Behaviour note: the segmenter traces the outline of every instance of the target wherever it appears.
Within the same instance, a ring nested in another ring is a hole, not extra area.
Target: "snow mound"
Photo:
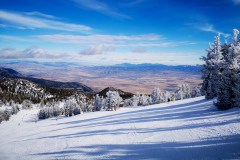
[[[180,160],[187,159],[240,159],[240,117],[239,108],[235,108],[227,111],[219,111],[212,105],[212,101],[205,100],[203,96],[174,102],[154,105],[143,107],[134,107],[122,108],[118,111],[88,113],[68,118],[62,117],[49,119],[36,122],[37,109],[30,110],[21,110],[18,114],[11,117],[10,121],[4,122],[0,125],[0,159],[42,159],[116,159],[164,159]]]

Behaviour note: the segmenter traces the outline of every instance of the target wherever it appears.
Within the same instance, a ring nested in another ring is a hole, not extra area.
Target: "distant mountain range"
[[[200,71],[202,67],[199,65],[194,65],[196,66],[190,65],[172,65],[154,64],[145,63],[141,64],[137,64],[123,63],[124,64],[119,64],[111,66],[95,66],[92,68],[109,68],[113,69],[130,70],[140,71],[139,70],[143,72],[146,71],[165,71],[169,70],[170,71],[175,71],[188,72],[199,74]]]
[[[70,88],[77,89],[87,92],[91,92],[95,91],[98,92],[108,87],[112,87],[120,89],[127,92],[136,93],[140,93],[149,94],[154,87],[162,88],[160,89],[165,90],[174,90],[178,84],[187,83],[192,86],[196,86],[202,82],[201,77],[201,66],[197,65],[193,66],[189,65],[175,65],[177,66],[158,64],[135,64],[125,63],[114,65],[96,66],[98,65],[92,66],[88,65],[88,66],[79,63],[65,62],[46,62],[24,61],[19,61],[1,61],[0,66],[4,67],[7,70],[1,70],[3,77],[7,75],[11,78],[11,73],[13,77],[21,77],[29,80],[38,84],[50,87],[66,88]],[[14,73],[13,70],[16,70],[20,73]],[[8,68],[12,68],[8,70]]]
[[[18,72],[14,70],[13,69],[0,67],[0,78],[12,78],[19,77],[23,77],[23,75]]]
[[[62,88],[77,89],[84,92],[95,92],[91,88],[83,84],[76,82],[63,82],[48,80],[44,79],[32,78],[24,75],[14,70],[13,69],[0,67],[0,78],[19,78],[27,80],[33,82],[42,86],[58,88]]]
[[[56,100],[66,98],[70,96],[78,94],[79,95],[85,96],[89,98],[93,98],[93,95],[98,94],[101,96],[106,97],[106,93],[109,91],[114,91],[118,92],[120,96],[124,99],[133,97],[132,93],[122,91],[122,90],[111,87],[108,87],[98,93],[95,92],[89,87],[80,83],[74,82],[61,82],[34,78],[30,78],[12,69],[0,67],[0,100],[6,100],[11,99],[17,102],[21,102],[27,99],[33,101],[34,103],[38,103],[42,100]]]
[[[12,65],[10,64],[30,64],[34,66],[35,65],[52,66],[57,67],[72,66],[88,68],[110,68],[117,69],[115,68],[122,69],[133,69],[138,70],[136,69],[153,70],[166,70],[181,71],[185,71],[190,72],[188,71],[195,72],[199,72],[201,69],[201,65],[172,65],[156,64],[146,63],[138,64],[124,63],[113,65],[98,65],[94,66],[92,65],[88,66],[80,64],[81,63],[71,62],[46,62],[28,61],[10,61],[8,62],[0,62],[0,66],[2,64]]]

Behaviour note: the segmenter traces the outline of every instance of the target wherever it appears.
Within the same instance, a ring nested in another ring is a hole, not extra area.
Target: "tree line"
[[[158,88],[154,88],[151,95],[139,94],[135,94],[132,98],[124,99],[120,96],[118,91],[107,91],[105,99],[103,96],[95,95],[93,98],[89,99],[82,95],[75,95],[71,96],[64,100],[60,101],[54,101],[50,103],[40,105],[40,110],[38,115],[39,119],[44,119],[53,117],[57,117],[61,115],[65,115],[67,117],[85,113],[85,112],[108,111],[117,111],[120,107],[137,106],[143,106],[168,102],[190,98],[195,97],[202,96],[201,88],[200,86],[194,87],[192,90],[189,84],[183,84],[178,86],[177,90],[174,92],[162,91]]]

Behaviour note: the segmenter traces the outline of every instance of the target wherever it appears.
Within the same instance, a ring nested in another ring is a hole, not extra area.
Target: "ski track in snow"
[[[12,159],[25,160],[40,159],[38,160],[59,159],[81,159],[85,160],[98,159],[142,159],[147,160],[152,159],[169,160],[200,159],[240,159],[240,109],[236,108],[225,111],[219,111],[212,105],[212,101],[205,100],[204,97],[198,97],[174,102],[141,107],[132,107],[122,108],[118,111],[108,111],[87,113],[71,117],[65,117],[53,118],[36,122],[37,109],[29,110],[22,110],[16,115],[12,116],[9,121],[0,123],[0,159],[5,160]]]

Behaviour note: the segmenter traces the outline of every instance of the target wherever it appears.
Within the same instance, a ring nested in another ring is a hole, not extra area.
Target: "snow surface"
[[[118,111],[108,111],[88,113],[71,117],[62,117],[49,119],[36,122],[37,109],[30,110],[21,110],[18,114],[11,117],[10,121],[0,124],[0,158],[5,160],[12,159],[24,160],[31,159],[104,159],[164,159],[182,160],[187,159],[240,159],[240,109],[236,108],[225,111],[219,111],[212,105],[212,101],[208,101],[201,97],[174,102],[154,105],[143,107],[134,107],[122,108]]]

